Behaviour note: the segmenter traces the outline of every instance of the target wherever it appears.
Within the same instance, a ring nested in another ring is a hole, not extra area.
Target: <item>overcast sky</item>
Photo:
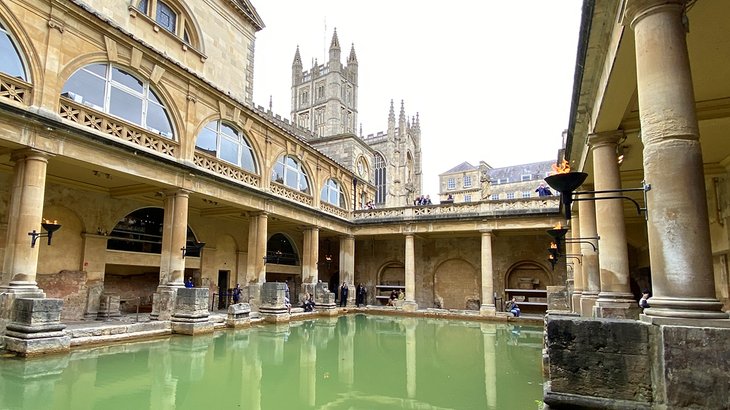
[[[545,1],[541,0],[502,1],[453,0],[446,2],[415,0],[309,0],[253,0],[254,5],[267,26],[257,36],[255,53],[254,102],[267,108],[272,95],[274,113],[290,118],[291,82],[291,65],[298,44],[305,70],[311,68],[311,61],[326,62],[333,29],[337,29],[344,64],[353,42],[359,63],[359,119],[364,135],[386,130],[390,100],[395,100],[397,116],[401,99],[409,118],[419,112],[422,133],[423,193],[438,197],[438,175],[465,161],[475,165],[482,159],[495,168],[554,159],[561,144],[561,134],[568,124],[582,0]]]

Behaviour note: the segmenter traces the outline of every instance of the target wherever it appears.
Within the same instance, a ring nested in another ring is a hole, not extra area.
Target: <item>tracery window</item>
[[[302,165],[295,157],[288,155],[284,155],[279,158],[273,168],[272,175],[272,181],[285,185],[291,188],[305,193],[310,194],[310,190],[309,186],[308,177]]]
[[[219,120],[208,122],[208,124],[200,131],[196,140],[196,148],[201,150],[240,167],[252,173],[256,173],[256,165],[252,149],[250,144],[242,133],[232,126]]]
[[[12,38],[10,33],[0,21],[0,72],[8,75],[12,77],[18,78],[24,81],[28,81],[21,55]]]
[[[345,208],[345,200],[344,193],[341,188],[341,185],[336,180],[332,179],[328,179],[325,183],[321,193],[321,200],[341,208]]]
[[[139,79],[135,76],[115,66],[104,64],[91,64],[76,71],[66,82],[62,91],[62,95],[75,101],[120,118],[171,139],[173,138],[173,129],[166,108],[147,82]]]
[[[375,182],[376,194],[376,198],[375,200],[376,204],[381,204],[385,203],[386,197],[386,167],[385,160],[381,154],[377,153],[376,152],[374,160]]]

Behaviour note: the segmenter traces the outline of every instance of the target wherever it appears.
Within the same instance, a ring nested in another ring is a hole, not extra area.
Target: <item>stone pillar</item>
[[[49,155],[31,148],[12,152],[11,159],[15,162],[13,185],[11,189],[11,201],[8,205],[8,226],[5,259],[3,267],[3,285],[8,285],[1,292],[14,293],[21,297],[44,297],[43,292],[37,287],[36,276],[40,242],[45,239],[39,238],[35,247],[31,247],[31,239],[28,233],[33,231],[42,232],[41,224],[43,217],[44,199],[46,179],[46,172]]]
[[[66,325],[60,323],[60,319],[63,303],[62,299],[42,298],[19,298],[14,301],[13,319],[7,326],[5,334],[5,349],[23,356],[30,356],[49,353],[55,353],[68,351],[70,347],[70,337],[64,331]]]
[[[268,213],[261,212],[250,216],[249,221],[248,249],[247,258],[245,294],[247,295],[247,300],[251,305],[252,311],[258,311],[261,303],[261,285],[265,282],[266,276],[266,251],[268,236]]]
[[[638,318],[638,307],[630,290],[628,252],[624,219],[623,199],[608,199],[600,200],[601,197],[617,196],[617,193],[597,193],[595,203],[597,232],[601,239],[601,253],[599,258],[600,280],[600,291],[597,302],[595,316],[610,318]],[[616,151],[618,143],[624,135],[622,131],[615,131],[590,135],[588,141],[592,148],[593,154],[593,164],[595,191],[621,189],[621,184]]]
[[[84,319],[96,319],[99,312],[100,299],[104,289],[103,283],[105,268],[106,252],[108,236],[95,234],[82,233],[82,245],[83,249],[82,260],[82,265],[79,269],[87,272],[87,297],[84,315]]]
[[[649,301],[650,307],[644,311],[647,321],[655,318],[698,319],[728,319],[728,314],[721,311],[722,305],[716,297],[713,271],[703,164],[686,39],[686,28],[682,23],[686,0],[635,0],[627,3],[625,16],[635,34],[637,77],[645,181],[652,186],[647,198],[648,219],[647,230],[652,276],[653,294]]]
[[[483,230],[481,233],[481,296],[482,302],[480,308],[480,315],[489,316],[496,316],[496,308],[494,302],[493,268],[492,253],[492,234],[491,230]]]
[[[319,237],[319,227],[306,227],[303,232],[302,270],[302,295],[305,291],[313,295],[314,285],[318,280]]]
[[[208,289],[204,288],[182,288],[177,291],[174,313],[171,318],[171,328],[173,333],[192,335],[197,335],[203,333],[211,333],[214,329],[213,323],[209,319],[209,313],[208,309],[209,301],[209,296]]]
[[[158,288],[153,297],[153,307],[150,316],[151,320],[170,320],[175,307],[175,301],[178,289],[184,288],[184,280],[185,262],[182,256],[182,248],[186,247],[187,229],[188,205],[189,193],[184,190],[175,190],[167,193],[164,202],[164,217],[162,237],[162,248],[160,260],[160,280]]]
[[[277,282],[264,282],[261,286],[261,304],[259,310],[262,316],[266,322],[274,323],[287,322],[289,321],[290,317],[285,301],[285,297],[287,289],[287,285],[285,283]]]
[[[405,235],[405,301],[403,305],[403,309],[409,311],[415,311],[418,307],[415,301],[415,254],[414,235],[410,233]]]
[[[573,270],[573,290],[571,296],[571,308],[574,313],[581,313],[580,299],[584,289],[583,272],[583,262],[581,258],[580,264],[577,260],[573,260],[571,265]],[[573,212],[571,215],[570,230],[570,234],[573,239],[581,237],[580,226],[580,216],[579,212]],[[571,243],[571,253],[576,254],[582,253],[582,243]]]
[[[257,229],[256,236],[254,257],[255,269],[253,275],[255,281],[260,284],[266,282],[266,266],[265,261],[268,236],[268,214],[263,212],[256,216],[257,221],[256,228]]]
[[[580,300],[580,310],[581,316],[590,317],[593,315],[593,308],[598,297],[600,289],[600,280],[598,268],[598,254],[589,244],[583,243],[580,248],[583,255],[581,262],[582,268],[582,277],[583,289]],[[578,201],[580,220],[580,238],[597,237],[595,202],[590,200]],[[582,195],[581,198],[589,199],[592,196]],[[586,190],[592,190],[592,187],[586,187]],[[593,241],[594,245],[599,241]]]
[[[354,305],[355,299],[356,288],[353,284],[354,280],[354,267],[355,241],[354,236],[350,235],[340,237],[339,271],[340,269],[340,282],[347,282],[349,288],[347,305]],[[339,287],[334,291],[339,292]]]
[[[492,323],[482,323],[480,326],[483,337],[484,355],[484,369],[485,379],[484,377],[486,401],[488,410],[497,408],[497,357],[496,349],[497,341],[497,332],[496,325]]]
[[[162,247],[160,267],[160,286],[184,287],[184,280],[185,262],[182,254],[182,250],[186,245],[188,221],[188,206],[189,192],[182,190],[168,192],[164,201],[164,218],[162,238]]]

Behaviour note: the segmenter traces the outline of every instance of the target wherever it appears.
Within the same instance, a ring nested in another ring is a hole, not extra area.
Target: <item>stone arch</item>
[[[478,310],[480,305],[480,284],[479,271],[466,261],[462,259],[449,259],[437,266],[434,272],[434,303],[438,306],[449,309],[474,309]]]
[[[273,263],[282,265],[301,266],[301,261],[300,256],[301,253],[297,246],[297,242],[284,232],[276,232],[269,237],[267,241],[266,251],[267,263]],[[277,253],[279,250],[281,253]]]
[[[203,118],[194,128],[191,136],[192,140],[190,145],[193,152],[198,148],[198,139],[201,133],[211,122],[220,122],[233,127],[241,134],[240,138],[244,140],[251,149],[255,171],[246,170],[242,165],[238,167],[246,172],[263,177],[263,158],[259,149],[259,147],[251,132],[246,132],[243,125],[239,120],[238,122],[222,117],[220,114],[214,113]],[[219,160],[221,158],[216,155]],[[191,159],[193,154],[190,154]]]
[[[505,289],[546,289],[547,286],[553,284],[553,278],[549,270],[544,266],[534,261],[525,260],[527,261],[519,261],[513,264],[506,272],[504,278]]]
[[[377,276],[377,285],[390,285],[405,286],[405,265],[399,261],[387,261],[379,268]]]
[[[39,56],[34,47],[33,42],[23,28],[23,24],[19,21],[9,9],[5,2],[0,2],[0,19],[5,25],[7,30],[11,32],[15,40],[15,46],[19,48],[20,53],[27,72],[28,82],[35,85],[42,83],[42,65]],[[40,94],[42,91],[41,87],[34,86],[33,89],[34,96]],[[36,99],[32,98],[31,104]]]

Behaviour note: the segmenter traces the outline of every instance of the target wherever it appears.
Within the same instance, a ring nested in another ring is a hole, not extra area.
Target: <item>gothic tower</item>
[[[320,65],[315,59],[310,71],[304,71],[298,46],[292,66],[292,103],[291,118],[297,125],[310,131],[317,137],[326,137],[345,133],[356,134],[357,121],[358,64],[353,44],[345,66],[341,62],[341,50],[339,40],[335,29],[330,45],[328,63]]]

